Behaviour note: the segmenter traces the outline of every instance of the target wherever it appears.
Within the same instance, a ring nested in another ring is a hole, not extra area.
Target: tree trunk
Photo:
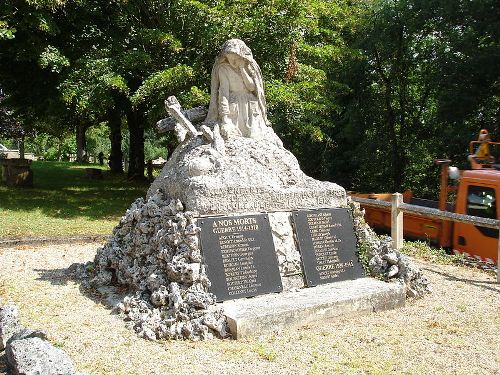
[[[18,139],[18,147],[19,157],[20,159],[24,159],[25,157],[25,149],[24,134],[22,137]]]
[[[83,163],[87,161],[86,158],[86,134],[87,126],[81,122],[79,121],[77,125],[76,132],[77,155],[77,160],[75,160],[79,163]]]
[[[110,109],[108,113],[108,124],[110,131],[109,137],[111,142],[111,152],[109,156],[109,166],[112,173],[123,173],[123,166],[122,162],[123,156],[121,146],[122,146],[121,123],[121,114],[119,109],[115,106],[116,107]]]
[[[62,136],[58,138],[58,161],[62,161],[62,153],[63,143],[64,141]]]
[[[392,103],[394,92],[393,83],[385,73],[381,63],[381,59],[377,49],[374,49],[375,57],[375,67],[378,74],[384,85],[384,102],[389,136],[391,165],[392,188],[393,192],[398,192],[402,185],[404,179],[405,165],[404,154],[400,148],[397,118]]]
[[[145,161],[144,150],[144,129],[143,125],[144,121],[142,113],[139,109],[133,109],[131,108],[127,110],[127,121],[130,140],[128,178],[131,179],[145,179],[144,172]]]

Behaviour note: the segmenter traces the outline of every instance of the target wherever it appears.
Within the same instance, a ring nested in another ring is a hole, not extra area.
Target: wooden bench
[[[18,159],[0,159],[0,163],[2,167],[2,181],[8,186],[31,187],[33,186],[33,173],[30,167],[32,161],[28,159]]]
[[[98,168],[85,168],[85,170],[87,178],[92,179],[102,179],[103,177],[102,170]]]

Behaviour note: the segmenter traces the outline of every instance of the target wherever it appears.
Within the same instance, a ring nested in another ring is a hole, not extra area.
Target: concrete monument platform
[[[271,294],[250,298],[227,301],[222,304],[230,331],[235,339],[261,335],[269,330],[276,331],[346,315],[361,314],[398,308],[405,306],[405,287],[399,283],[388,283],[371,278],[360,278],[360,279],[344,281],[308,288],[301,289],[295,292],[288,292],[277,294]]]

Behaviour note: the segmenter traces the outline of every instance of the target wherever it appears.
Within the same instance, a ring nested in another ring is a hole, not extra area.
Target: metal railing
[[[425,207],[403,203],[403,196],[399,193],[393,193],[391,202],[380,200],[356,197],[352,197],[353,201],[365,206],[387,208],[391,208],[391,236],[393,240],[393,247],[397,250],[401,249],[403,245],[403,213],[408,213],[419,216],[432,219],[438,219],[480,226],[494,229],[498,229],[500,235],[500,220],[491,219],[480,217],[461,214]],[[500,260],[500,238],[499,238],[497,250],[498,251],[497,262],[497,282],[500,283],[500,273],[498,270],[498,260]]]

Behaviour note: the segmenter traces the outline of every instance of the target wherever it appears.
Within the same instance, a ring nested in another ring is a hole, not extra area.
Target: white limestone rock
[[[6,349],[6,356],[8,363],[14,374],[31,375],[75,375],[76,371],[71,360],[64,351],[53,346],[49,342],[45,341],[38,337],[31,337],[26,339],[14,340]]]
[[[162,191],[165,195],[183,202],[187,210],[203,214],[220,214],[271,211],[288,211],[301,208],[338,207],[346,205],[346,191],[337,184],[315,180],[302,172],[296,158],[286,149],[270,140],[257,140],[245,137],[234,137],[225,141],[225,156],[215,151],[211,145],[204,144],[201,138],[189,138],[176,149],[164,167],[160,175],[153,183],[148,191],[147,197],[154,195],[157,190]]]
[[[215,296],[209,292],[210,283],[205,273],[205,269],[201,262],[201,252],[198,236],[199,231],[194,214],[183,211],[184,205],[178,200],[165,197],[160,191],[147,200],[137,199],[115,228],[113,238],[102,248],[98,250],[94,262],[91,284],[98,287],[115,283],[129,287],[133,293],[125,298],[116,307],[131,322],[131,326],[139,336],[149,340],[164,339],[187,339],[198,340],[216,336],[227,335],[225,328],[225,319],[220,308],[215,306]],[[218,323],[206,325],[204,321]]]
[[[19,312],[17,307],[13,304],[8,304],[0,307],[0,351],[5,349],[7,342],[13,335],[22,330],[22,327],[19,322]]]
[[[47,336],[45,332],[39,330],[35,330],[24,328],[23,328],[11,336],[7,342],[6,346],[10,345],[13,342],[17,340],[21,340],[29,338],[37,337],[43,340],[47,340]]]
[[[293,228],[291,222],[291,212],[275,212],[269,214],[269,220],[272,232],[274,244],[278,260],[279,267],[281,276],[287,276],[301,274],[301,258],[299,250],[294,239]]]
[[[382,258],[387,261],[390,265],[397,265],[398,263],[398,256],[396,252],[391,251],[391,252],[386,253]]]
[[[364,220],[364,213],[360,208],[359,204],[354,202],[349,197],[348,204],[352,211],[354,220],[354,227],[358,240],[358,248],[363,248],[365,253],[361,256],[367,257],[366,264],[370,272],[371,276],[387,280],[391,279],[401,283],[405,286],[407,298],[419,298],[431,292],[428,281],[423,274],[420,268],[412,262],[404,255],[399,252],[392,249],[392,240],[388,237],[384,237],[380,239]]]

